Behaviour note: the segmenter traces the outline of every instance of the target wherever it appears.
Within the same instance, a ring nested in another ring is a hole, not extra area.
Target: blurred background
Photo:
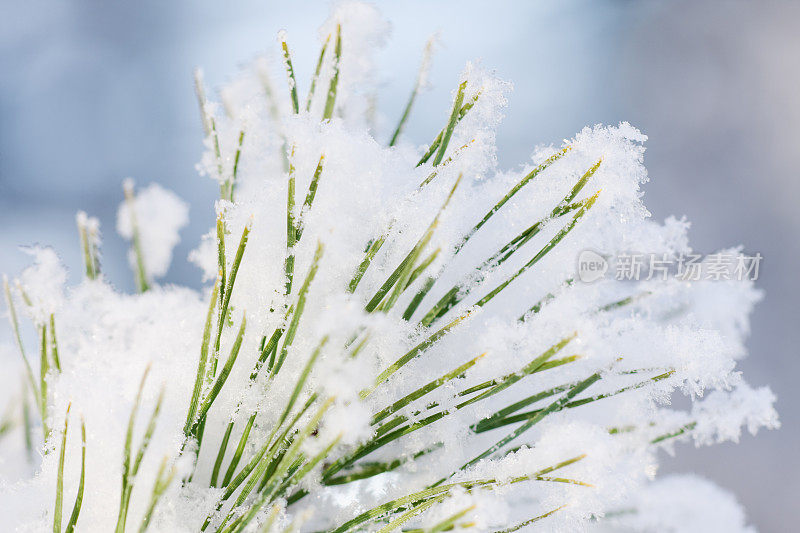
[[[466,60],[478,59],[516,86],[498,136],[500,166],[512,167],[528,159],[536,143],[559,143],[587,125],[627,120],[650,136],[645,160],[651,177],[644,200],[656,219],[685,214],[692,223],[691,243],[703,253],[739,244],[764,256],[759,284],[767,296],[752,316],[751,356],[740,364],[751,385],[769,384],[777,394],[783,430],[742,437],[741,443],[698,449],[682,446],[676,458],[665,458],[663,470],[700,472],[735,493],[759,531],[787,531],[800,520],[800,493],[798,357],[800,308],[800,210],[796,209],[800,180],[800,3],[792,1],[678,0],[549,0],[432,2],[417,0],[378,4],[393,26],[388,45],[380,54],[384,87],[377,108],[394,124],[407,98],[427,36],[441,29],[441,44],[434,58],[430,90],[420,98],[405,133],[417,142],[426,142],[446,115],[451,91]],[[329,13],[330,2],[303,2],[181,0],[14,2],[0,2],[0,270],[16,274],[29,260],[16,245],[37,243],[55,246],[77,282],[82,268],[74,216],[80,208],[99,218],[104,232],[103,269],[118,288],[132,291],[133,279],[125,259],[126,244],[115,233],[115,211],[122,198],[121,179],[131,175],[142,185],[156,180],[192,204],[191,219],[166,280],[199,286],[200,273],[184,259],[210,225],[217,186],[194,171],[202,150],[202,132],[191,80],[192,67],[203,66],[209,88],[217,88],[259,54],[277,52],[276,31],[287,28],[299,79],[308,79],[318,51],[316,29]],[[0,361],[5,373],[18,361]],[[1,327],[0,341],[8,341],[8,328]]]

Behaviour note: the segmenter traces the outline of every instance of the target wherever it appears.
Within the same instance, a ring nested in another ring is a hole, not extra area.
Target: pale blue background
[[[393,23],[393,35],[381,57],[386,77],[379,108],[394,121],[406,96],[427,35],[441,28],[444,47],[435,55],[431,90],[421,100],[406,132],[422,143],[439,127],[454,81],[466,60],[478,58],[516,86],[499,138],[501,163],[509,167],[527,158],[535,144],[568,138],[586,124],[629,121],[650,136],[646,161],[652,181],[646,188],[646,202],[656,217],[686,214],[693,223],[692,242],[702,252],[739,244],[765,256],[760,284],[768,294],[753,316],[752,356],[741,365],[752,384],[770,384],[777,393],[784,429],[732,444],[697,450],[682,447],[678,458],[665,460],[666,470],[698,470],[736,493],[761,531],[790,531],[800,519],[797,503],[800,487],[797,374],[800,339],[798,299],[800,153],[800,9],[797,2],[565,0],[426,2],[384,2],[380,8]],[[328,2],[299,2],[170,0],[41,2],[1,0],[0,15],[0,271],[15,273],[27,260],[14,246],[36,242],[56,245],[77,280],[81,268],[73,214],[80,208],[100,217],[105,234],[103,267],[118,287],[132,289],[132,279],[124,259],[125,246],[113,230],[122,177],[133,176],[141,183],[157,180],[192,203],[191,220],[167,280],[200,280],[184,258],[210,223],[208,206],[218,193],[211,182],[198,177],[193,169],[201,152],[201,129],[191,85],[191,67],[202,64],[211,87],[217,87],[258,53],[275,48],[275,33],[283,27],[289,30],[300,79],[306,79],[316,51],[316,28],[328,13]]]

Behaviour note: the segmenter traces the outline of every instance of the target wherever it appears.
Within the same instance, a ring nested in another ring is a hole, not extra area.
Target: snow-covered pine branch
[[[628,124],[588,127],[562,144],[537,147],[530,161],[511,171],[497,168],[495,136],[511,86],[475,64],[467,64],[428,144],[419,146],[402,134],[430,62],[430,43],[410,100],[396,103],[399,126],[373,136],[370,100],[377,89],[374,50],[383,42],[387,25],[370,5],[348,2],[337,7],[320,31],[322,48],[312,81],[296,80],[289,35],[280,34],[280,53],[288,87],[262,62],[223,90],[224,106],[209,101],[200,75],[196,76],[207,149],[198,169],[219,183],[216,223],[191,256],[209,283],[203,291],[155,284],[167,269],[188,209],[175,195],[154,184],[137,192],[129,182],[117,221],[118,231],[132,242],[131,259],[140,293],[115,292],[99,267],[99,226],[81,213],[78,222],[87,280],[70,289],[56,254],[48,248],[33,249],[34,264],[5,286],[11,327],[25,365],[13,409],[0,424],[0,439],[25,441],[42,456],[36,477],[15,483],[0,481],[0,510],[8,531],[335,531],[514,531],[524,527],[549,531],[669,531],[748,530],[736,501],[707,482],[683,476],[655,480],[659,450],[685,440],[700,445],[738,439],[742,428],[778,427],[770,390],[749,388],[735,366],[744,351],[749,312],[760,296],[751,282],[661,280],[582,282],[576,279],[576,259],[586,248],[613,255],[638,250],[673,258],[690,251],[685,221],[654,222],[642,203],[644,135]],[[670,397],[684,393],[694,404],[687,412],[668,408]],[[27,461],[22,446],[3,462]]]

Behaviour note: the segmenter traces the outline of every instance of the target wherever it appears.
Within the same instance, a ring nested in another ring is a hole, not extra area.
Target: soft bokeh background
[[[656,218],[685,214],[694,224],[691,234],[695,249],[707,252],[738,244],[765,257],[759,282],[767,295],[752,317],[751,356],[740,365],[753,385],[770,384],[778,395],[783,429],[731,444],[696,450],[683,445],[677,458],[664,459],[666,471],[699,471],[735,493],[760,531],[789,532],[800,519],[797,501],[800,496],[798,357],[800,308],[800,210],[796,209],[800,186],[800,3],[791,1],[611,0],[549,0],[432,2],[420,0],[379,5],[394,27],[388,46],[382,53],[385,86],[378,108],[394,123],[410,87],[426,37],[440,29],[443,46],[435,56],[431,90],[422,96],[406,132],[421,144],[440,126],[450,102],[450,92],[465,61],[478,58],[516,85],[499,137],[501,165],[512,166],[527,159],[536,143],[561,141],[588,124],[629,121],[650,136],[646,160],[652,181],[646,187],[646,202]],[[317,51],[316,28],[328,14],[329,2],[178,0],[20,2],[2,1],[0,11],[0,272],[17,273],[28,261],[15,245],[37,243],[55,245],[77,281],[81,266],[73,215],[80,208],[100,218],[105,233],[103,268],[116,285],[129,291],[134,286],[125,259],[125,245],[114,233],[114,214],[121,197],[121,179],[133,175],[141,185],[156,180],[192,203],[191,220],[167,280],[199,284],[199,274],[184,258],[211,223],[209,206],[218,192],[213,182],[197,176],[194,167],[201,153],[201,127],[191,86],[191,67],[203,65],[209,86],[216,88],[259,53],[276,51],[276,30],[288,28],[300,80],[307,79]],[[0,361],[5,373],[17,362]]]

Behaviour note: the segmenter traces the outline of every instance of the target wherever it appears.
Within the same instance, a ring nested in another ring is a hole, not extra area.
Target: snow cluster
[[[576,259],[585,248],[612,254],[639,250],[671,256],[691,252],[685,220],[653,221],[642,202],[644,135],[629,124],[587,127],[561,145],[537,147],[528,163],[507,171],[497,167],[495,137],[511,86],[475,63],[463,70],[463,103],[475,102],[455,127],[441,163],[416,164],[429,147],[404,138],[392,148],[370,130],[370,99],[377,87],[375,54],[389,28],[374,9],[362,3],[341,3],[320,31],[321,42],[332,36],[309,110],[294,114],[285,86],[262,61],[223,91],[225,107],[202,103],[214,123],[199,170],[224,185],[237,165],[233,202],[222,198],[215,207],[219,222],[191,255],[209,285],[200,292],[170,285],[134,295],[117,293],[103,276],[67,289],[64,269],[51,249],[34,249],[34,263],[8,290],[15,306],[33,320],[22,327],[28,358],[37,353],[38,333],[54,318],[61,367],[48,373],[44,423],[35,427],[35,476],[21,476],[15,463],[26,462],[24,440],[21,413],[0,441],[0,512],[8,531],[51,531],[65,413],[70,408],[63,475],[65,524],[80,480],[80,419],[86,426],[85,491],[77,531],[111,531],[117,525],[126,434],[143,374],[147,373],[132,436],[135,450],[161,393],[159,417],[135,481],[128,516],[128,530],[139,528],[165,460],[174,476],[155,506],[149,531],[196,533],[211,516],[209,532],[220,528],[239,492],[228,498],[211,477],[222,478],[246,429],[237,474],[295,417],[299,458],[327,454],[279,498],[259,503],[257,487],[230,516],[256,509],[245,531],[294,526],[305,531],[333,530],[376,506],[431,487],[455,485],[403,527],[435,527],[449,521],[481,531],[497,531],[522,523],[546,531],[750,531],[735,499],[705,481],[689,477],[655,478],[660,450],[683,440],[703,445],[738,439],[743,429],[778,428],[771,391],[748,387],[735,365],[744,354],[749,312],[760,296],[751,281],[576,281]],[[158,185],[149,185],[119,207],[117,229],[127,240],[139,235],[147,275],[163,277],[189,212],[185,203]],[[187,417],[203,349],[220,360],[211,380],[201,380],[200,399],[209,398],[220,372],[230,371],[203,422],[201,442]],[[414,265],[431,260],[418,276],[401,277],[405,290],[388,290],[394,304],[369,310],[374,295],[421,240],[426,242]],[[417,428],[359,457],[337,474],[330,466],[375,441],[377,428],[400,417],[397,428]],[[260,358],[276,327],[284,331],[274,357],[282,359],[280,373]],[[331,479],[395,461],[390,471],[344,484]],[[456,302],[428,325],[422,317],[453,288]],[[287,247],[287,200],[294,185],[293,221],[301,238]],[[394,409],[393,404],[462,365],[466,368]],[[384,241],[357,285],[352,282],[369,246]],[[339,77],[332,120],[320,121],[337,70]],[[492,268],[476,268],[510,241],[513,253]],[[589,177],[561,216],[551,213],[587,173]],[[354,529],[378,530],[407,509],[397,507],[396,515],[357,524]],[[6,393],[10,405],[31,393],[22,381]],[[502,425],[483,429],[497,411],[516,405]],[[406,312],[429,278],[435,281],[415,312]],[[670,408],[671,399],[682,394],[693,403],[687,412]],[[317,169],[321,168],[312,207],[303,206]],[[521,243],[514,238],[540,220],[536,236]],[[324,414],[304,441],[301,432],[317,412]],[[337,65],[332,46],[341,27],[342,55]],[[496,211],[492,208],[521,182],[526,184]],[[215,468],[220,443],[229,440],[220,468]],[[286,293],[289,256],[294,259],[291,290]],[[286,498],[301,488],[309,493],[290,503]],[[489,212],[493,213],[473,235],[470,230]],[[223,314],[219,286],[230,303]],[[497,393],[464,405],[488,389]],[[443,129],[452,112],[442,109]],[[539,166],[535,179],[521,181]],[[296,319],[293,340],[285,340]],[[284,409],[297,392],[287,418]]]
[[[134,220],[136,221],[142,245],[145,269],[152,277],[159,278],[165,275],[172,261],[172,251],[180,240],[179,231],[188,224],[188,205],[174,193],[165,189],[157,184],[153,183],[137,193],[132,202],[125,201],[120,204],[117,214],[117,232],[127,240],[134,239]],[[135,266],[135,252],[131,251],[129,258],[131,265]],[[126,180],[125,188],[133,190],[132,180]],[[135,213],[135,218],[131,213],[131,208]]]

